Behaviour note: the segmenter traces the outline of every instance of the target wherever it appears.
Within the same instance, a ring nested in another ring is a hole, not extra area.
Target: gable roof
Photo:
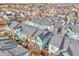
[[[49,43],[49,44],[54,46],[58,48],[60,48],[63,38],[64,37],[58,34],[54,34],[52,38]]]

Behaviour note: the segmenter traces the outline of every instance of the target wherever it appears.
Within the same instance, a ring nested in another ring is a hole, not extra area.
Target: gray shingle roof
[[[52,22],[50,22],[44,17],[40,17],[40,19],[33,19],[30,21],[34,21],[32,22],[40,24],[45,25],[51,25]]]
[[[0,37],[0,50],[5,50],[15,48],[17,47],[16,41],[12,40],[8,40],[10,39],[6,37]]]
[[[58,34],[54,34],[54,35],[50,41],[49,44],[54,46],[58,48],[60,48],[63,38],[62,36]]]
[[[20,24],[18,22],[14,21],[10,24],[9,28],[10,27],[12,30],[16,25]]]
[[[0,51],[0,56],[11,56],[11,54],[6,51]]]
[[[77,25],[71,25],[72,31],[75,32],[79,32],[79,26]]]
[[[74,40],[71,40],[70,45],[69,46],[74,56],[79,56],[79,42]]]
[[[37,29],[30,26],[26,25],[23,29],[23,33],[25,33],[29,35],[31,37],[34,33],[36,30]]]
[[[67,37],[66,36],[64,42],[63,46],[64,44],[63,50],[66,51],[70,43],[70,39]]]
[[[18,46],[18,47],[11,49],[7,50],[11,55],[16,56],[22,56],[26,54],[28,50],[27,50],[21,46]]]

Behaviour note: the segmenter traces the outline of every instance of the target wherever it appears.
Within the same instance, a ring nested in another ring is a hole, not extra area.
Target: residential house
[[[48,33],[43,34],[45,33],[41,33],[37,38],[36,36],[36,42],[38,46],[40,49],[44,49],[44,48],[48,47],[49,42],[51,39],[53,35],[52,32],[46,32]]]
[[[58,50],[59,52],[59,50],[61,46],[61,44],[63,40],[63,36],[62,36],[59,34],[54,34],[49,43],[49,48],[48,46],[49,52],[49,54],[53,53],[54,55]]]

